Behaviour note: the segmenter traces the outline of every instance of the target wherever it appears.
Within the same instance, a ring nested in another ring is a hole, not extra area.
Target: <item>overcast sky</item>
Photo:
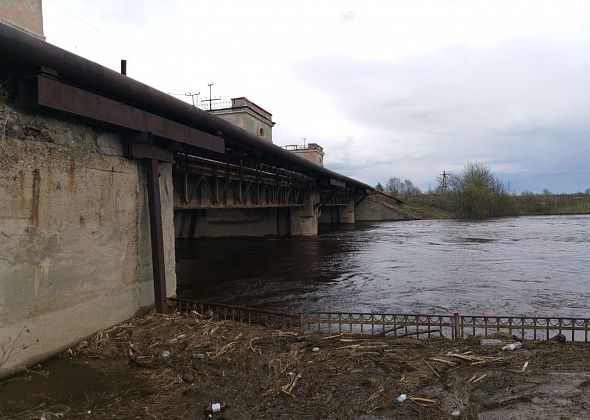
[[[555,192],[574,192],[590,188],[590,38],[590,1],[473,1],[303,1],[89,0],[43,0],[45,33],[47,41],[118,71],[121,57],[128,60],[128,76],[170,93],[200,92],[208,97],[207,82],[215,81],[213,95],[227,99],[244,95],[273,114],[276,124],[272,135],[277,145],[316,142],[325,147],[325,166],[373,185],[394,175],[410,179],[423,188],[436,187],[436,178],[444,170],[458,172],[466,162],[485,162],[516,191],[549,189]]]

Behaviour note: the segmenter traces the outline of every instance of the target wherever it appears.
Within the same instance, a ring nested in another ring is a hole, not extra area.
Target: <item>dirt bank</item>
[[[508,352],[496,347],[481,347],[478,339],[461,341],[372,338],[368,339],[344,335],[328,336],[303,334],[293,331],[277,331],[262,327],[209,319],[194,313],[186,315],[153,315],[133,320],[98,334],[60,356],[63,362],[100,373],[102,380],[95,383],[91,394],[77,380],[70,378],[60,382],[62,387],[78,388],[86,397],[76,398],[73,391],[65,396],[50,396],[54,387],[48,386],[41,401],[22,396],[19,402],[11,401],[11,385],[27,389],[23,376],[36,376],[45,369],[46,380],[63,375],[64,366],[40,367],[36,373],[25,373],[0,386],[0,416],[19,418],[203,418],[203,407],[210,402],[223,402],[231,406],[222,416],[227,419],[286,418],[382,419],[387,418],[588,418],[590,410],[590,346],[576,343],[524,343],[523,348]],[[394,404],[394,399],[403,392],[409,397],[403,404]]]

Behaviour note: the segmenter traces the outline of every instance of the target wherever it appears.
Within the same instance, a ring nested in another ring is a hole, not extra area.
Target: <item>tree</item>
[[[402,180],[398,177],[391,177],[388,181],[385,187],[385,192],[395,197],[406,198],[410,196],[418,195],[422,193],[420,189],[414,185],[412,181],[408,179]]]
[[[479,219],[513,214],[515,210],[514,200],[509,196],[507,184],[497,179],[489,167],[481,163],[468,163],[460,174],[449,176],[449,182],[447,194],[449,205],[454,212],[460,217]]]

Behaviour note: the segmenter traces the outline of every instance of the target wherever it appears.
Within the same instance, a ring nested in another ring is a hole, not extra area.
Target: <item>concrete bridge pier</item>
[[[292,207],[290,210],[290,216],[291,220],[290,227],[290,235],[293,237],[301,237],[316,236],[318,232],[318,211],[317,204],[319,201],[319,194],[312,192],[306,201],[304,206],[300,207]]]
[[[330,206],[325,206],[320,208],[319,223],[322,224],[355,224],[355,211],[354,204],[352,203],[348,205]]]
[[[344,224],[354,224],[355,222],[355,209],[354,202],[350,204],[345,206],[340,206],[338,207],[339,217],[339,223]]]

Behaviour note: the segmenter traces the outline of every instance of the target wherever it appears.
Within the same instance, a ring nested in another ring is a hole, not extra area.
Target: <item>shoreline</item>
[[[479,337],[460,340],[365,337],[343,334],[330,335],[304,334],[294,330],[280,330],[208,318],[193,311],[187,314],[151,315],[133,319],[101,332],[71,348],[55,359],[0,383],[0,398],[19,398],[18,402],[4,400],[2,414],[11,417],[77,418],[82,416],[140,418],[204,418],[203,407],[212,402],[230,404],[223,417],[228,419],[257,418],[351,418],[378,419],[395,417],[412,418],[498,418],[546,416],[582,416],[590,407],[586,397],[590,389],[590,366],[585,362],[590,355],[590,346],[582,343],[524,342],[522,348],[509,352],[480,344]],[[52,380],[65,382],[60,388],[66,397],[51,397]],[[395,404],[394,399],[403,393],[410,397],[402,404]],[[498,336],[504,342],[514,341],[510,336]],[[29,390],[25,399],[17,393],[23,389]],[[85,387],[95,386],[91,396]],[[32,383],[18,378],[32,377]],[[42,399],[31,399],[44,393]]]

